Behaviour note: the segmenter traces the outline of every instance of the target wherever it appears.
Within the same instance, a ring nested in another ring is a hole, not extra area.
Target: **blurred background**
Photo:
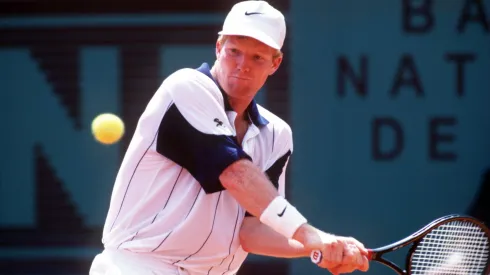
[[[291,124],[295,142],[292,160],[289,165],[287,197],[318,227],[330,233],[355,236],[369,247],[381,246],[406,236],[437,217],[453,213],[465,213],[476,195],[483,174],[490,166],[490,0],[269,0],[286,15],[288,28],[284,62],[257,97],[259,102]],[[227,13],[236,0],[124,1],[97,1],[1,0],[0,5],[0,153],[0,274],[87,274],[93,257],[101,251],[101,233],[116,173],[139,117],[150,98],[167,75],[182,67],[196,68],[203,62],[213,63],[217,33]],[[306,259],[284,260],[251,256],[238,274],[327,274]],[[107,112],[118,114],[126,123],[126,134],[119,143],[108,146],[95,142],[89,126],[95,116]],[[395,274],[384,266],[373,264],[368,274]],[[404,255],[391,255],[391,259],[403,265]]]

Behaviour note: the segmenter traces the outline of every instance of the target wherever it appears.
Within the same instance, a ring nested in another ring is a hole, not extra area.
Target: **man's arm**
[[[261,218],[246,217],[239,233],[242,247],[250,253],[286,258],[308,256],[312,250],[322,250],[326,256],[319,265],[330,270],[333,274],[350,273],[357,269],[367,271],[369,267],[369,263],[366,257],[367,251],[362,244],[352,238],[337,237],[323,232],[306,223],[301,225],[289,239],[285,233],[281,234],[282,229],[273,226],[281,226],[283,221],[265,219],[263,215],[272,216],[281,216],[287,212],[287,207],[282,211],[276,208],[274,213],[269,212],[270,208],[274,209],[274,203],[277,198],[282,198],[262,171],[261,171],[248,160],[239,160],[226,168],[220,176],[221,183],[244,208],[251,214]],[[288,239],[299,241],[299,245]],[[287,203],[283,198],[281,204]],[[285,220],[285,225],[290,226]],[[349,247],[352,244],[355,248]],[[288,204],[292,209],[294,207]]]
[[[280,258],[294,258],[309,257],[311,251],[307,249],[300,243],[294,240],[288,240],[262,223],[256,217],[245,217],[239,233],[240,243],[243,249],[250,253],[258,255]],[[369,262],[365,256],[361,258],[354,256],[350,250],[344,250],[344,256],[350,254],[352,258],[350,264],[338,266],[333,268],[330,266],[329,270],[334,274],[350,273],[355,270],[367,271],[369,267]],[[336,237],[342,239],[343,241],[359,247],[365,247],[354,238]],[[328,239],[337,238],[316,228],[311,228],[317,231],[328,244]],[[328,268],[323,262],[320,266]],[[358,264],[351,264],[356,261]]]
[[[293,227],[300,215],[297,210],[284,199],[280,195],[274,186],[263,172],[249,160],[245,159],[241,159],[233,163],[222,172],[219,178],[222,185],[238,202],[244,208],[252,215],[260,218],[263,223],[269,221],[267,225],[280,234],[282,228],[277,228],[283,225],[286,227]],[[323,249],[322,241],[317,231],[305,222],[297,228],[292,236],[292,238],[300,242],[311,251],[317,247]],[[276,203],[280,208],[273,207]],[[270,216],[270,220],[265,220]],[[288,213],[288,207],[290,208]]]
[[[239,233],[240,243],[243,249],[247,252],[258,255],[282,258],[292,258],[309,257],[310,251],[304,248],[302,244],[296,241],[287,239],[273,230],[269,227],[263,224],[256,217],[245,217]]]
[[[245,159],[242,159],[235,162],[226,168],[221,174],[219,179],[223,186],[239,203],[243,207],[254,216],[259,217],[274,198],[280,195],[273,185],[262,171],[251,162]]]

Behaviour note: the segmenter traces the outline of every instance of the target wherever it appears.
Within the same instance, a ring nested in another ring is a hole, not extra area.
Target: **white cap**
[[[285,19],[282,13],[273,7],[265,1],[243,1],[234,5],[228,14],[224,22],[222,31],[219,32],[220,35],[238,35],[251,37],[258,40],[271,47],[277,49],[281,49],[283,45],[286,34],[286,26]]]

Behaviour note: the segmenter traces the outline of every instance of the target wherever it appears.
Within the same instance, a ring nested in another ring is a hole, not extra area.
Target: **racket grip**
[[[310,258],[313,263],[316,264],[320,263],[322,259],[322,252],[319,250],[313,250],[310,255]]]
[[[313,250],[310,255],[310,258],[313,263],[316,264],[320,263],[322,260],[322,252],[319,250]],[[372,250],[368,249],[368,252],[367,257],[369,261],[371,261],[373,257],[374,253]]]

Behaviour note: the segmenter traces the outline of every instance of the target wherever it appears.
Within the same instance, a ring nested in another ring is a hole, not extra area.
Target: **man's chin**
[[[238,91],[236,90],[230,93],[227,93],[230,98],[237,100],[250,100],[256,95],[248,90],[240,89],[240,91]]]

